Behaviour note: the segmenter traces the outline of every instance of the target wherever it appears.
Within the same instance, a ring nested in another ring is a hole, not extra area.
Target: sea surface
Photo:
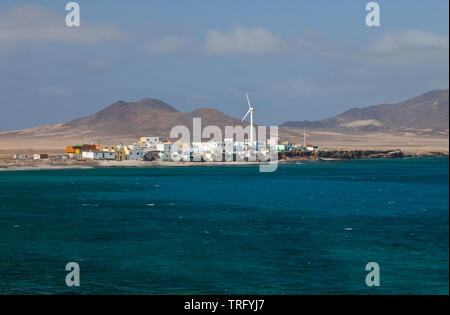
[[[257,166],[114,168],[71,170],[0,171],[0,294],[344,294],[449,294],[449,159],[415,159],[317,162],[309,161],[280,165],[276,173],[259,173]],[[65,280],[67,273],[65,267],[68,262],[77,262],[80,267],[80,287],[67,287]],[[369,261],[380,265],[380,287],[367,287],[365,279],[368,272],[364,269]]]

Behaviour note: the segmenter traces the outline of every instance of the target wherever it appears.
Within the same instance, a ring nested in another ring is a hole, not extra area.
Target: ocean
[[[0,294],[449,294],[449,160],[445,158],[424,158],[420,159],[333,161],[303,161],[280,165],[275,173],[259,173],[257,166],[115,168],[19,171],[0,172]],[[77,262],[80,268],[80,287],[67,287],[65,280],[67,262]],[[380,268],[380,286],[367,287],[365,279],[368,272],[365,268],[368,262],[377,262]]]

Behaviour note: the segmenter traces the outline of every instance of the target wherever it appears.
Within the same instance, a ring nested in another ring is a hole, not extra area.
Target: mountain
[[[34,146],[37,142],[41,147],[43,143],[48,143],[48,147],[52,147],[84,142],[93,142],[105,144],[124,143],[135,142],[140,136],[158,136],[168,139],[173,126],[187,126],[192,135],[193,117],[200,117],[202,128],[211,125],[218,126],[224,133],[224,127],[228,125],[234,126],[239,125],[245,126],[249,125],[212,108],[204,108],[186,113],[181,112],[172,106],[157,99],[146,98],[136,102],[118,101],[92,115],[76,119],[66,123],[52,125],[8,132],[0,132],[0,143],[8,140],[17,144],[23,143],[29,146]]]
[[[104,136],[113,134],[120,135],[130,135],[150,130],[160,132],[166,126],[165,122],[175,120],[183,114],[173,107],[166,103],[155,99],[146,98],[136,102],[132,102],[118,101],[104,109],[90,116],[77,119],[61,125],[60,129],[65,129],[87,131],[98,136]]]
[[[280,126],[279,137],[283,140],[293,140],[299,143],[303,142],[303,127],[307,128],[308,141],[323,146],[334,147],[361,147],[378,145],[415,146],[419,143],[424,147],[443,141],[448,145],[449,90],[436,90],[397,104],[384,104],[361,108],[351,109],[338,116],[318,121],[288,122]],[[136,102],[118,101],[92,115],[80,118],[64,123],[7,132],[0,132],[0,151],[32,148],[41,149],[59,150],[69,145],[85,143],[99,143],[105,145],[111,145],[121,143],[132,143],[142,136],[158,136],[167,140],[173,126],[187,126],[192,135],[193,118],[201,117],[201,128],[211,125],[218,126],[224,135],[224,126],[249,125],[212,108],[203,108],[190,112],[181,112],[174,107],[157,99],[146,98]],[[395,137],[389,141],[387,135]]]
[[[289,121],[281,125],[282,127],[295,128],[311,128],[347,130],[370,132],[371,131],[399,131],[435,133],[448,133],[449,125],[449,90],[435,90],[396,104],[384,104],[376,105],[364,108],[354,108],[334,117],[318,121]]]

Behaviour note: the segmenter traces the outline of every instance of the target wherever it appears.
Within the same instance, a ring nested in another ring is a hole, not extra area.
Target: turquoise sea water
[[[362,294],[449,294],[449,159],[404,159],[321,162],[304,162],[279,166],[276,173],[259,173],[256,166],[210,167],[170,167],[0,172],[0,294],[40,293],[115,294]],[[79,263],[81,271],[81,287],[65,286],[65,264],[72,261]],[[380,265],[381,286],[369,288],[365,283],[365,264],[373,261]]]

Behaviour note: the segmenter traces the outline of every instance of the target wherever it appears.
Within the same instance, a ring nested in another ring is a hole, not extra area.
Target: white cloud
[[[145,45],[145,50],[152,54],[167,54],[174,53],[182,51],[186,49],[190,46],[190,41],[185,37],[178,37],[168,36],[160,39],[156,39]]]
[[[65,23],[65,16],[44,8],[32,5],[28,5],[14,8],[4,12],[0,13],[0,49],[5,50],[10,50],[17,47],[22,44],[36,44],[50,42],[83,43],[93,43],[117,40],[124,38],[124,34],[117,26],[106,24],[91,24],[81,19],[81,27],[68,28]]]
[[[240,26],[228,33],[221,33],[215,30],[208,31],[205,37],[204,47],[204,52],[211,55],[232,54],[263,54],[277,52],[285,48],[285,44],[283,39],[274,35],[268,30],[262,27],[256,27],[248,28]]]
[[[370,44],[366,51],[370,61],[382,64],[414,64],[432,62],[440,62],[448,65],[449,47],[449,37],[418,30],[406,30],[385,35]]]

